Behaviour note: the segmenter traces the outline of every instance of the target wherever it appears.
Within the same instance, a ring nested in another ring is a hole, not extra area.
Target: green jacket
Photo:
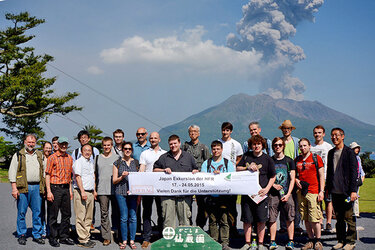
[[[19,192],[20,193],[27,193],[28,191],[28,185],[26,171],[26,152],[25,147],[18,152],[17,153],[18,165],[16,179],[16,185]],[[41,151],[36,150],[35,152],[37,156],[38,161],[40,165],[39,171],[40,177],[40,193],[44,194],[45,188],[45,180],[43,172],[44,168],[43,167],[43,155]]]

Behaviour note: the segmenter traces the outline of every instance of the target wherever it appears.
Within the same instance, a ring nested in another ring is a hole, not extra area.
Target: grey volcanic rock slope
[[[343,128],[346,134],[345,141],[347,145],[353,141],[357,141],[362,147],[362,151],[375,151],[375,126],[364,123],[343,113],[334,110],[316,101],[296,101],[288,99],[274,99],[270,96],[261,94],[254,96],[250,96],[246,94],[238,94],[232,96],[223,102],[217,105],[191,116],[180,122],[162,129],[160,133],[163,139],[162,146],[167,149],[167,139],[170,134],[174,133],[180,136],[182,140],[189,140],[187,130],[188,126],[195,123],[201,127],[201,141],[209,146],[212,140],[221,137],[220,127],[222,122],[229,121],[234,125],[234,130],[232,137],[242,143],[249,138],[248,124],[252,121],[256,121],[260,122],[262,129],[262,135],[270,139],[282,135],[278,127],[284,120],[289,119],[297,129],[293,131],[293,135],[299,138],[306,137],[312,140],[312,129],[318,124],[322,124],[326,129],[326,141],[330,142],[330,130],[334,127],[339,127]]]

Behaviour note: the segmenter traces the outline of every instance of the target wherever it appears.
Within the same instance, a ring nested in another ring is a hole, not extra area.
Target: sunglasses
[[[141,136],[139,135],[143,136],[147,134],[146,133],[136,133],[136,136]]]
[[[275,149],[277,147],[282,147],[284,145],[282,144],[274,144]]]
[[[133,149],[131,148],[123,148],[124,151],[131,151]]]

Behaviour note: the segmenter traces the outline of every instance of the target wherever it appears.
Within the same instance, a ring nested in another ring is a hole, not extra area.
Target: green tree
[[[360,155],[360,156],[362,164],[363,169],[366,175],[366,177],[370,177],[369,178],[375,177],[375,160],[370,159],[370,156],[371,152],[366,152]]]
[[[13,155],[16,151],[17,150],[16,145],[11,142],[7,141],[5,141],[4,137],[0,136],[0,166],[3,167],[8,168],[10,164],[11,159]]]
[[[103,136],[101,135],[103,132],[101,129],[96,127],[97,126],[91,125],[86,125],[84,128],[84,130],[88,131],[90,136],[91,140],[90,144],[95,147],[99,149],[100,152],[102,152],[102,146],[101,142],[103,138]]]
[[[20,144],[27,133],[34,133],[41,137],[45,136],[39,123],[47,120],[49,116],[54,113],[59,113],[64,115],[75,110],[80,110],[83,108],[73,105],[67,105],[65,104],[79,95],[77,92],[68,92],[59,96],[55,94],[55,90],[51,88],[56,81],[56,77],[45,77],[46,67],[49,62],[53,61],[53,57],[47,54],[39,55],[35,55],[33,47],[26,46],[24,45],[36,36],[27,34],[29,30],[45,22],[45,20],[31,16],[26,11],[16,15],[8,13],[5,15],[5,19],[11,22],[11,26],[0,29],[0,112],[3,122],[7,127],[0,130],[13,137],[18,139]]]

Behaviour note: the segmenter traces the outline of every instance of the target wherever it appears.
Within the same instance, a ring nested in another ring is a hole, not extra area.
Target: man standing
[[[230,215],[227,200],[227,196],[211,195],[206,197],[206,201],[207,211],[209,218],[209,228],[210,236],[216,241],[218,241],[220,236],[222,244],[222,249],[225,250],[231,249],[227,246],[229,245],[230,219],[229,220]],[[223,173],[234,172],[236,171],[235,167],[232,162],[222,157],[222,153],[223,149],[221,141],[213,141],[211,144],[211,148],[213,157],[205,161],[202,166],[201,172],[217,174]]]
[[[189,136],[192,140],[189,142],[185,142],[183,146],[183,150],[191,154],[194,158],[199,171],[201,170],[202,163],[210,157],[210,153],[208,147],[200,142],[199,140],[200,132],[200,127],[196,125],[192,125],[188,128]],[[204,199],[205,197],[201,195],[197,195],[196,198],[197,204],[197,208],[196,225],[202,228],[202,230],[205,225],[207,220],[205,209]]]
[[[224,122],[221,127],[222,137],[219,141],[223,144],[223,149],[222,156],[232,162],[234,166],[239,162],[243,154],[243,151],[240,143],[232,138],[231,137],[233,130],[233,125],[229,122]],[[233,237],[238,237],[237,222],[237,214],[238,216],[236,205],[237,199],[237,195],[231,195],[227,197],[228,199],[228,205],[230,213],[234,217],[231,217],[230,226],[230,232]]]
[[[324,174],[326,180],[327,163],[327,159],[329,150],[332,149],[332,145],[324,141],[325,132],[325,128],[321,125],[317,125],[314,129],[313,131],[313,135],[315,139],[315,143],[311,146],[311,153],[314,153],[318,155],[322,158],[324,165]],[[324,199],[325,204],[326,216],[326,231],[330,232],[332,229],[331,223],[333,210],[332,201],[332,197],[327,195]]]
[[[293,199],[291,195],[295,184],[295,164],[292,159],[284,155],[285,142],[280,137],[275,137],[272,142],[272,147],[275,154],[272,158],[275,164],[276,175],[276,179],[269,193],[269,217],[270,237],[271,241],[269,249],[275,249],[278,247],[275,241],[276,239],[277,223],[276,223],[279,211],[286,217],[286,221],[289,241],[286,246],[286,249],[294,249],[294,229],[295,207]]]
[[[139,127],[136,133],[137,141],[133,146],[133,158],[139,161],[140,160],[140,156],[142,152],[150,148],[151,145],[150,144],[147,140],[147,136],[148,136],[147,130],[143,127]]]
[[[113,227],[118,230],[120,228],[118,219],[115,217],[119,218],[119,212],[114,190],[112,179],[113,163],[121,157],[112,151],[112,149],[117,146],[113,146],[113,140],[109,137],[104,137],[102,140],[103,153],[97,156],[95,160],[96,184],[96,188],[99,202],[100,206],[101,220],[101,233],[103,240],[104,238],[103,245],[106,246],[111,244],[111,224],[109,218],[109,203],[111,203],[112,210],[112,214],[111,219]]]
[[[74,162],[82,156],[81,149],[82,146],[88,144],[91,140],[89,133],[85,130],[82,130],[78,133],[77,138],[81,146],[73,151],[72,156]],[[93,151],[90,159],[92,162],[95,157],[95,156],[99,155],[100,152],[99,151],[96,147],[93,147]]]
[[[299,142],[299,148],[302,154],[295,159],[297,172],[296,185],[298,189],[297,193],[298,197],[299,209],[301,217],[305,222],[306,230],[308,234],[309,240],[302,248],[302,250],[313,249],[318,250],[322,250],[323,246],[320,240],[321,236],[321,226],[320,222],[322,218],[322,213],[320,203],[324,197],[324,165],[320,156],[310,152],[311,145],[309,140],[303,137]]]
[[[251,136],[260,135],[261,131],[261,128],[259,122],[253,121],[255,122],[250,122],[249,126],[249,131]],[[265,138],[267,143],[265,149],[262,151],[272,157],[274,154],[272,147],[272,143],[270,139]],[[248,146],[248,141],[245,141],[243,144],[243,151],[244,153],[250,150]]]
[[[66,137],[59,137],[58,143],[59,143],[58,151],[50,156],[47,161],[47,166],[45,171],[46,175],[46,183],[48,206],[48,221],[50,229],[50,236],[49,241],[51,246],[55,247],[59,247],[61,242],[61,244],[74,245],[74,241],[69,236],[69,231],[71,212],[71,200],[73,196],[71,188],[71,180],[73,168],[72,169],[73,161],[71,156],[67,154],[68,140]],[[59,211],[61,212],[61,222],[59,227],[57,220]],[[56,240],[60,238],[60,243]]]
[[[154,198],[155,198],[156,208],[157,208],[158,222],[157,221],[159,231],[161,233],[163,225],[162,208],[161,203],[160,196],[142,196],[143,217],[143,236],[144,240],[142,244],[142,248],[147,248],[150,244],[152,229],[151,223],[152,207]],[[159,145],[160,141],[160,135],[156,132],[152,132],[150,135],[149,140],[151,147],[141,153],[139,162],[140,166],[140,172],[152,172],[155,161],[157,161],[162,154],[166,153],[166,151],[162,149]]]
[[[30,206],[32,213],[32,221],[33,225],[32,232],[33,240],[39,244],[46,244],[42,236],[42,224],[40,214],[41,213],[42,197],[44,194],[45,181],[43,171],[43,153],[35,149],[37,139],[35,135],[29,133],[24,140],[24,148],[14,154],[9,169],[9,179],[12,189],[12,195],[17,201],[17,231],[18,243],[21,245],[26,245],[26,236],[27,228],[25,219],[28,207]]]
[[[153,172],[165,172],[166,174],[170,174],[173,172],[192,172],[193,174],[199,172],[194,159],[190,154],[186,152],[181,150],[181,145],[180,138],[176,135],[171,135],[168,140],[168,142],[170,149],[168,152],[160,156],[160,157],[154,164]],[[163,227],[171,227],[175,228],[176,224],[176,214],[179,221],[180,226],[190,226],[192,196],[162,196],[161,199],[162,209],[164,218]]]
[[[115,145],[113,147],[113,152],[118,155],[118,156],[123,157],[122,144],[124,140],[124,134],[123,130],[119,129],[116,129],[113,133],[113,139],[115,143]],[[113,142],[112,143],[113,145]]]
[[[332,249],[354,249],[357,236],[356,227],[356,218],[353,213],[353,203],[357,198],[357,192],[358,164],[353,150],[344,145],[345,132],[340,128],[333,128],[331,131],[331,140],[335,147],[329,151],[328,155],[327,170],[327,184],[326,189],[328,194],[332,194],[332,202],[336,217],[336,232],[338,243]]]
[[[94,165],[90,158],[92,154],[92,146],[88,144],[82,146],[81,150],[82,156],[74,162],[73,166],[74,176],[73,180],[74,194],[74,209],[76,217],[76,230],[78,237],[78,246],[86,248],[93,248],[96,243],[90,240],[90,226],[92,221],[94,208],[94,203],[97,195],[95,187],[95,176]]]
[[[284,120],[284,122],[278,127],[280,128],[283,134],[282,140],[283,139],[285,143],[284,154],[292,159],[295,159],[299,154],[299,144],[298,146],[299,139],[295,137],[292,136],[292,131],[296,129],[292,124],[290,120]],[[299,212],[297,196],[295,192],[291,193],[295,204],[295,211],[296,209],[294,224],[296,234],[297,233],[302,233],[303,231],[301,227],[300,226],[300,220],[301,218]],[[280,232],[285,232],[287,231],[286,226],[286,222],[285,217],[283,213],[281,213],[280,216],[280,228],[281,226]]]
[[[271,157],[263,153],[263,149],[266,145],[266,141],[261,135],[255,135],[249,139],[249,145],[252,150],[245,153],[241,159],[237,166],[237,171],[259,171],[259,184],[262,189],[257,193],[261,196],[267,195],[275,181],[276,175],[274,162]],[[247,195],[242,195],[241,202],[242,215],[241,218],[244,224],[245,244],[241,249],[249,249],[251,242],[251,232],[253,223],[257,223],[258,247],[257,249],[254,244],[253,246],[255,249],[264,250],[267,248],[263,245],[265,233],[265,224],[268,220],[268,197],[264,199],[257,204]]]

